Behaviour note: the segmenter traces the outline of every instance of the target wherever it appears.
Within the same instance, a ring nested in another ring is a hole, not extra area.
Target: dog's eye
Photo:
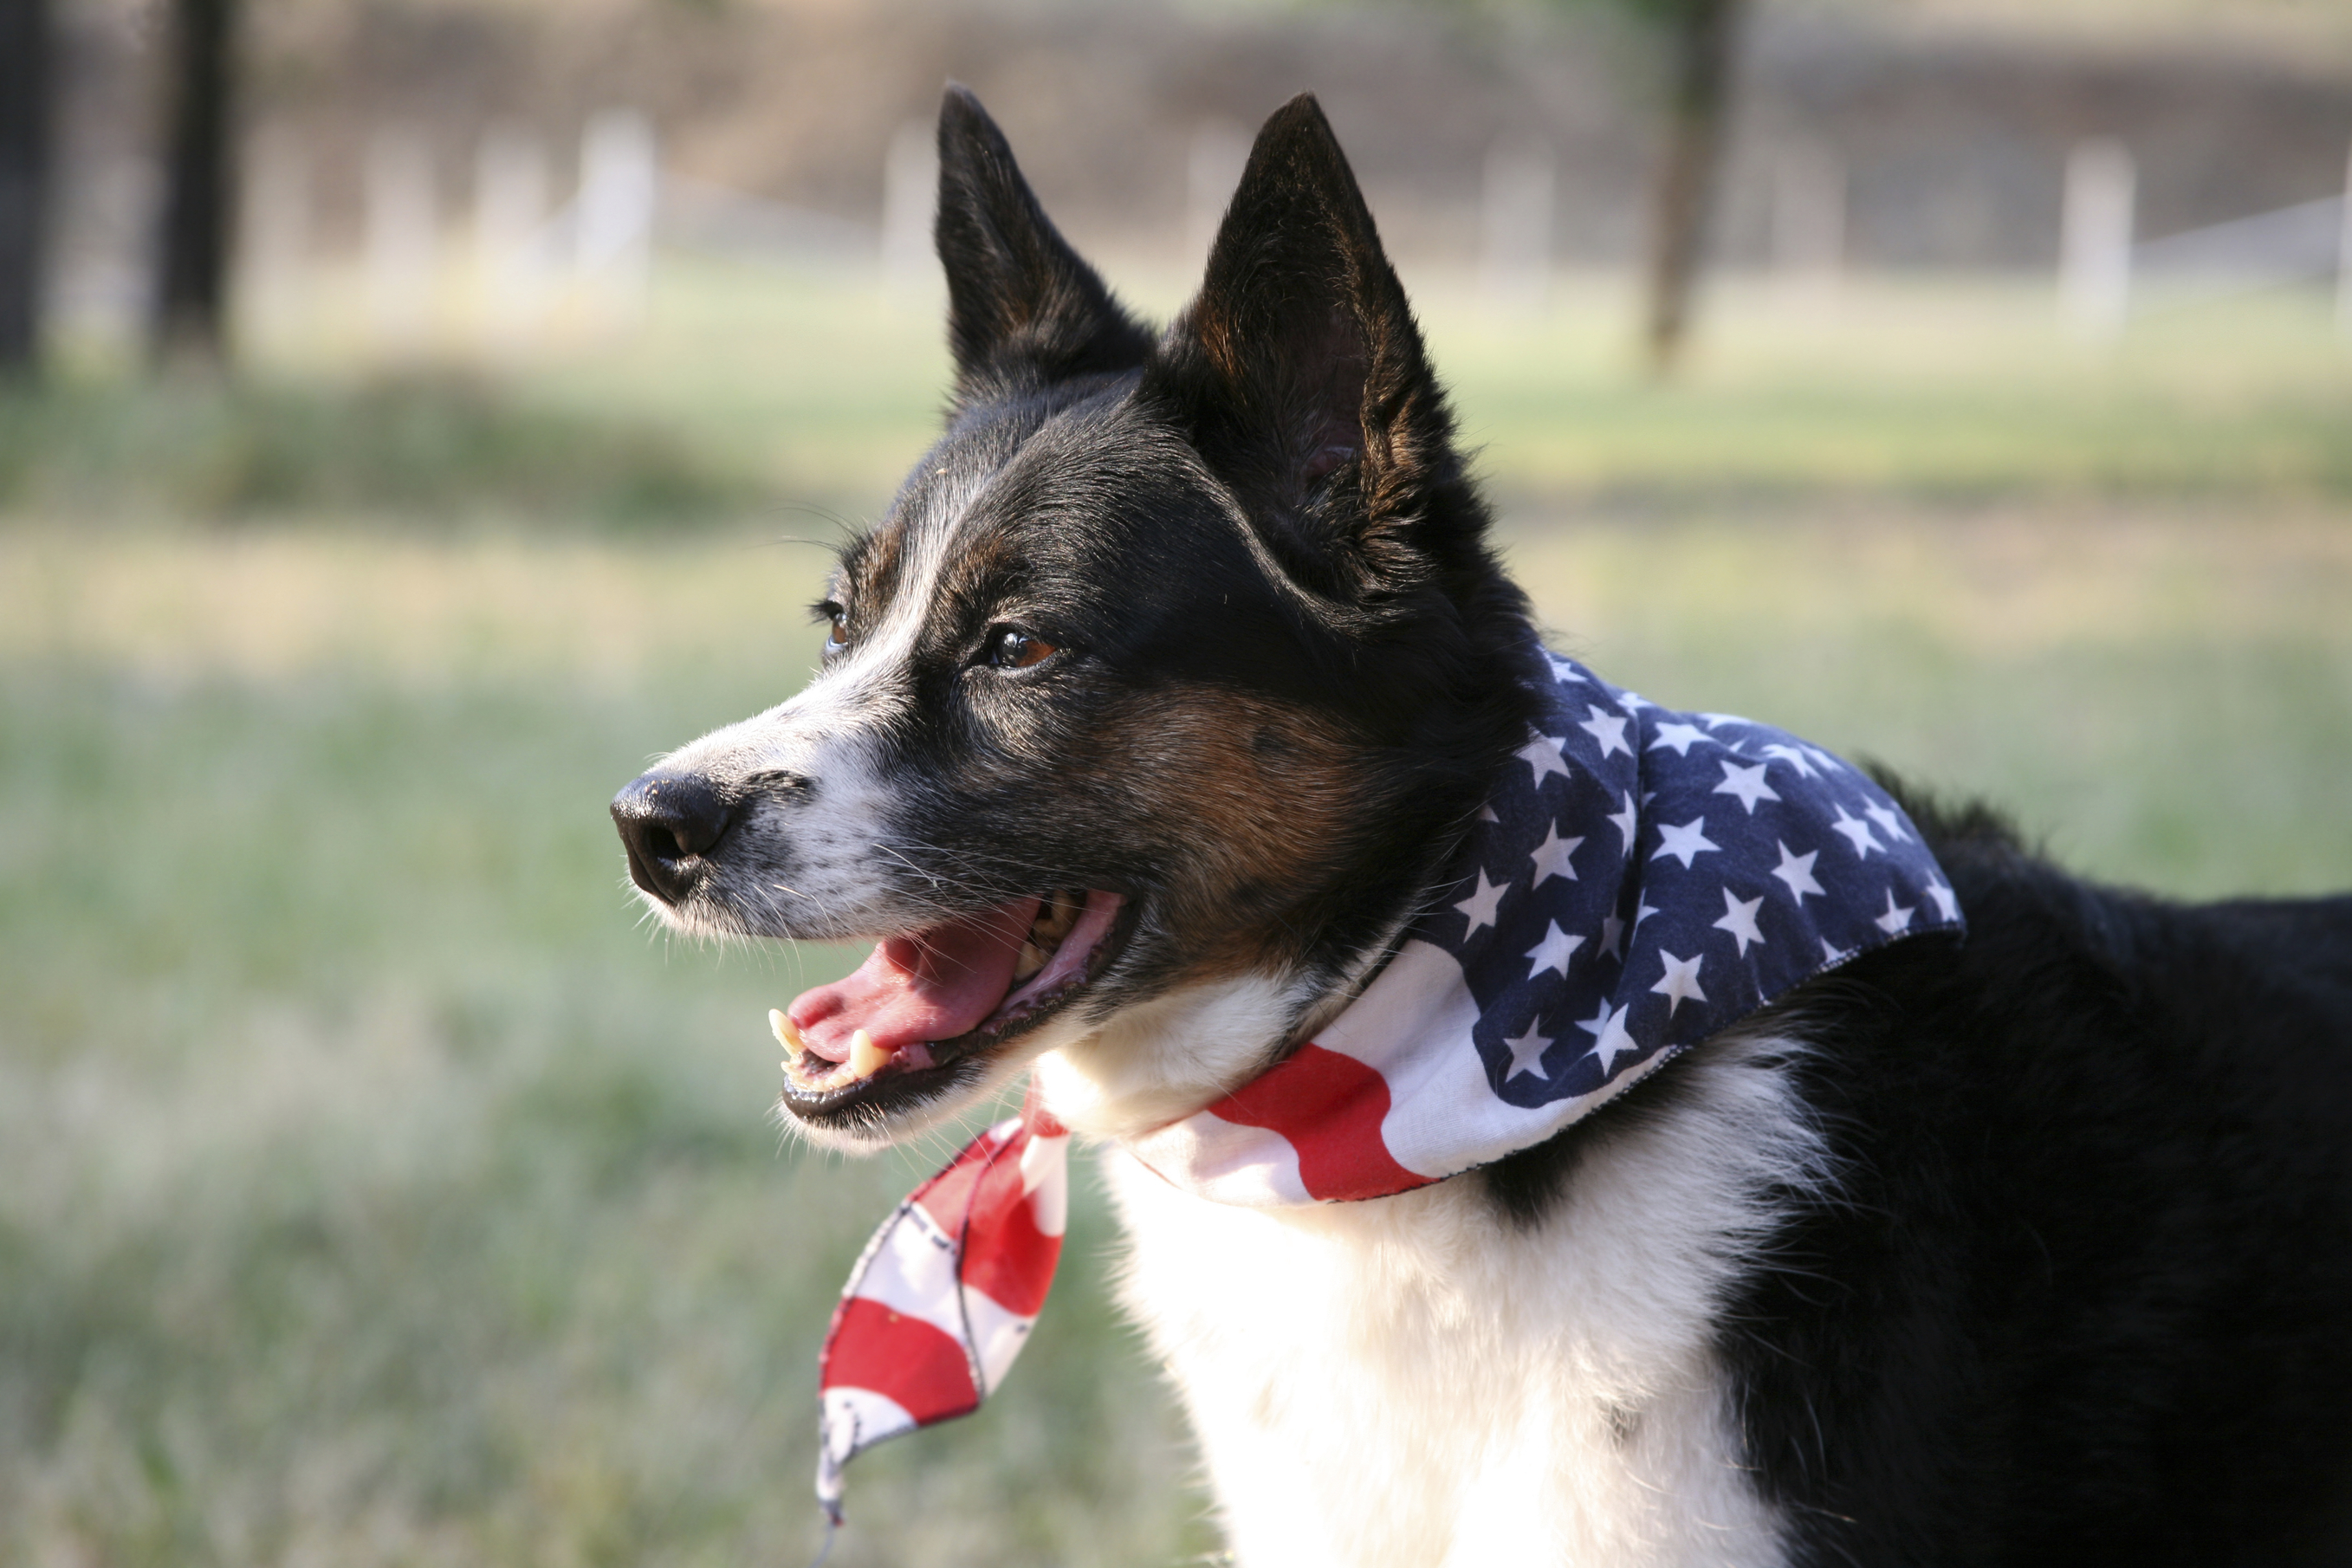
[[[995,668],[1011,669],[1026,668],[1036,665],[1058,651],[1055,646],[1015,628],[1005,627],[992,633],[988,653],[988,662]]]
[[[845,610],[835,606],[828,606],[830,629],[822,651],[824,658],[830,658],[845,651],[848,646],[849,638]]]

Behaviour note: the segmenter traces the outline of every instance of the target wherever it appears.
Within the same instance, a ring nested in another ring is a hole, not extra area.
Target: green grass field
[[[603,803],[651,754],[789,693],[814,657],[804,616],[834,519],[875,508],[923,439],[940,368],[931,324],[869,294],[695,274],[669,279],[644,338],[543,359],[493,388],[502,405],[586,441],[613,421],[763,488],[614,533],[588,492],[520,481],[482,507],[331,495],[200,523],[170,487],[45,488],[63,459],[36,455],[0,538],[0,1564],[797,1564],[814,1550],[813,1354],[834,1294],[862,1237],[945,1144],[851,1163],[782,1144],[765,1113],[778,1078],[763,1013],[850,954],[703,950],[651,934],[633,910]],[[1810,338],[1751,301],[1684,389],[1633,387],[1580,294],[1525,342],[1440,290],[1429,321],[1507,505],[1507,545],[1559,642],[1661,701],[1749,711],[1954,788],[1993,794],[2073,866],[2184,895],[2352,887],[2352,574],[2346,364],[2317,302],[2285,298],[2152,321],[2107,360],[2066,349],[2013,290],[1858,298]],[[1177,1564],[1214,1552],[1179,1421],[1107,1300],[1112,1240],[1099,1195],[1080,1194],[1062,1289],[1018,1375],[982,1416],[861,1460],[835,1563]],[[278,380],[331,403],[353,379]]]

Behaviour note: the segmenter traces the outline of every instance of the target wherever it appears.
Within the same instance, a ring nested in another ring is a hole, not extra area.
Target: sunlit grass
[[[735,537],[665,545],[287,531],[240,535],[24,525],[0,539],[0,1563],[772,1563],[808,1549],[814,1347],[855,1247],[940,1146],[852,1164],[781,1145],[763,1111],[776,1083],[764,1009],[845,963],[843,953],[707,952],[648,935],[625,896],[602,801],[649,753],[786,694],[806,669],[812,552]],[[2325,513],[2248,522],[2196,514],[1917,516],[1896,511],[1813,525],[1746,518],[1510,528],[1511,553],[1566,643],[1662,700],[1750,710],[1939,781],[1993,792],[2086,868],[2186,893],[2352,884],[2342,804],[2352,744],[2352,531]],[[840,1563],[1177,1563],[1210,1548],[1176,1416],[1107,1305],[1108,1226],[1099,1195],[1081,1198],[1065,1284],[1018,1377],[980,1418],[862,1460]]]
[[[1403,266],[1468,442],[1499,493],[1532,506],[1797,503],[1894,490],[1929,500],[2345,498],[2352,487],[2352,352],[2320,290],[2284,290],[2168,310],[2160,296],[2116,345],[2083,345],[2060,331],[2047,280],[1861,277],[1830,296],[1735,278],[1711,289],[1686,372],[1667,385],[1644,380],[1632,353],[1633,300],[1625,279],[1567,275],[1537,313],[1502,314],[1458,270]],[[230,519],[353,510],[439,526],[489,519],[560,528],[637,528],[754,518],[816,536],[877,511],[936,429],[948,373],[936,294],[894,294],[855,274],[682,258],[666,258],[639,327],[471,350],[452,338],[439,369],[371,360],[348,331],[256,343],[246,381],[134,387],[101,375],[71,379],[48,397],[0,396],[0,510],[123,511]],[[1147,310],[1165,318],[1192,287],[1156,260],[1128,267],[1107,268]]]
[[[1468,440],[1499,492],[1544,508],[1587,503],[1787,502],[1894,490],[1935,500],[2338,497],[2352,494],[2352,360],[2321,291],[2284,290],[2146,315],[2114,346],[2079,344],[2062,332],[2046,280],[1859,278],[1832,299],[1736,279],[1713,291],[1687,373],[1670,385],[1645,382],[1632,354],[1632,298],[1622,279],[1567,276],[1536,316],[1501,314],[1458,272],[1407,266],[1403,271]],[[524,375],[534,395],[565,409],[616,409],[698,432],[770,477],[779,495],[855,514],[877,510],[934,430],[947,369],[934,300],[898,298],[836,278],[681,261],[655,293],[654,326],[630,342],[542,359]],[[1189,280],[1111,262],[1107,270],[1146,310],[1163,318],[1183,301]]]

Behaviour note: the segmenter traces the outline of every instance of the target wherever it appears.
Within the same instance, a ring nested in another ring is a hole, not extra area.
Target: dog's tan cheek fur
[[[1179,689],[1139,700],[1096,731],[1102,758],[1115,760],[1129,813],[1139,834],[1158,846],[1169,876],[1160,895],[1160,923],[1175,939],[1188,979],[1287,967],[1314,934],[1294,917],[1300,906],[1345,874],[1354,822],[1381,805],[1368,750],[1322,716],[1299,708],[1207,689]]]

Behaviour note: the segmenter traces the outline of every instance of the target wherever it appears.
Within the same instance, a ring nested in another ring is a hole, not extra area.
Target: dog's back
[[[1770,1257],[1727,1313],[1720,1348],[1738,1386],[1750,1459],[1763,1491],[1790,1511],[1804,1558],[1825,1563],[2352,1563],[2352,899],[2184,906],[2084,885],[2025,855],[1981,816],[1942,823],[1915,806],[1969,912],[1971,935],[1958,949],[1895,946],[1861,960],[1801,999],[1818,1050],[1795,1068],[1831,1147],[1836,1181],[1825,1197],[1798,1196]]]

